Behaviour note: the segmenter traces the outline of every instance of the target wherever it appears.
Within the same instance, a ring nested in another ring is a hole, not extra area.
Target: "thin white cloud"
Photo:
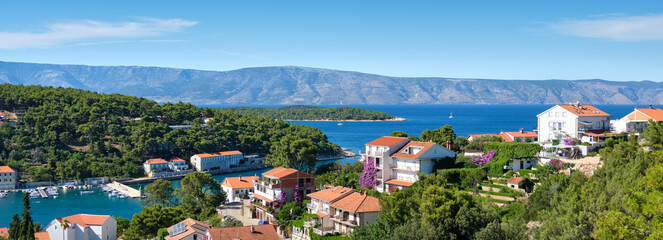
[[[663,40],[663,14],[640,16],[623,16],[611,14],[595,19],[575,19],[563,21],[549,25],[552,29],[561,34],[582,37],[606,39],[624,41],[635,41],[658,40]]]
[[[173,32],[177,32],[189,27],[196,25],[198,22],[179,19],[166,19],[142,18],[141,21],[116,23],[92,21],[88,20],[71,23],[58,23],[49,25],[45,31],[41,32],[0,32],[0,49],[12,49],[43,48],[61,46],[67,44],[74,44],[88,42],[93,39],[97,42],[113,41],[109,39],[119,39],[136,38],[154,36],[158,36]]]
[[[249,54],[245,53],[237,52],[233,52],[222,50],[218,50],[217,52],[224,55],[228,56],[245,58],[250,59],[259,60],[263,60],[264,58],[260,56],[256,55]]]

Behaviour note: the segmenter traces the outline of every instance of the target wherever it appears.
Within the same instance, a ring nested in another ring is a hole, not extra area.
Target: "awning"
[[[592,125],[592,123],[587,121],[579,121],[579,123],[587,125]]]
[[[384,183],[394,185],[405,186],[409,187],[413,185],[413,182],[409,182],[395,179],[391,179],[387,181]]]

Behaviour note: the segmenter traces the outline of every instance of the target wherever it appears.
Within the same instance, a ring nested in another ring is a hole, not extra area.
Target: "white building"
[[[228,201],[232,202],[242,198],[243,197],[247,197],[251,195],[254,191],[254,180],[258,180],[260,178],[257,176],[241,176],[237,177],[226,177],[221,184],[222,190],[226,193]]]
[[[0,190],[9,190],[14,189],[16,188],[17,180],[17,172],[11,168],[7,166],[0,166]]]
[[[71,216],[60,218],[56,218],[44,227],[48,235],[51,240],[106,240],[117,239],[116,230],[117,232],[117,223],[113,217],[106,215],[75,214]],[[67,225],[66,229],[62,226]]]
[[[189,165],[186,162],[186,161],[180,158],[172,158],[168,163],[168,168],[173,171],[182,171],[187,170],[189,169]]]
[[[319,217],[319,227],[314,228],[314,232],[320,235],[323,235],[334,232],[334,223],[330,218],[337,212],[330,205],[346,197],[355,192],[353,189],[344,187],[333,187],[327,189],[311,193],[307,195],[311,200],[310,203],[307,203],[307,209],[310,214],[317,214]]]
[[[656,108],[652,108],[650,104],[650,108],[635,108],[633,112],[632,112],[620,119],[611,121],[611,130],[617,133],[634,131],[638,131],[642,130],[647,127],[649,120],[651,120],[659,122],[663,122],[663,110]]]
[[[241,159],[243,159],[243,154],[239,151],[224,151],[226,152],[208,153],[204,153],[193,155],[190,160],[191,164],[194,166],[197,171],[206,171],[230,168],[231,165],[238,165]]]
[[[538,139],[540,143],[544,143],[552,141],[553,139],[562,140],[566,138],[580,139],[588,133],[601,133],[610,130],[610,115],[591,105],[571,104],[566,105],[557,105],[537,115],[538,119]]]
[[[396,188],[402,189],[409,187],[418,180],[417,173],[420,172],[426,174],[432,174],[436,159],[454,158],[456,153],[438,144],[430,142],[422,142],[412,141],[407,138],[386,136],[377,139],[366,144],[366,152],[362,155],[366,162],[372,160],[377,168],[377,183],[376,190],[380,192],[391,192]]]
[[[251,200],[256,208],[256,217],[261,220],[268,220],[269,222],[273,222],[275,218],[269,209],[273,205],[275,201],[279,201],[282,197],[282,194],[285,194],[285,198],[284,202],[288,202],[293,200],[295,191],[294,190],[297,186],[300,197],[315,191],[315,177],[307,173],[295,169],[289,168],[277,167],[262,174],[262,178],[257,178],[253,180],[254,186],[253,194],[251,196]],[[274,212],[278,214],[278,209]]]
[[[163,159],[159,158],[155,158],[157,159],[149,159],[144,162],[144,171],[149,175],[153,172],[164,171],[162,170],[169,169],[168,162]]]

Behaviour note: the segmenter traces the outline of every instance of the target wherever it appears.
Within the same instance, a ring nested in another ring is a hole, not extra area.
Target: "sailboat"
[[[452,112],[450,112],[450,117],[449,115],[450,120],[452,118],[454,118],[452,114]]]

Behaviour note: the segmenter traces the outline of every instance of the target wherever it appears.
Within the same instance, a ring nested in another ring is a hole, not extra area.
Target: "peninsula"
[[[340,107],[329,108],[307,105],[292,105],[275,108],[253,107],[232,107],[222,108],[219,110],[264,117],[268,117],[276,119],[304,121],[404,121],[406,119],[393,116],[382,112],[346,106]]]

